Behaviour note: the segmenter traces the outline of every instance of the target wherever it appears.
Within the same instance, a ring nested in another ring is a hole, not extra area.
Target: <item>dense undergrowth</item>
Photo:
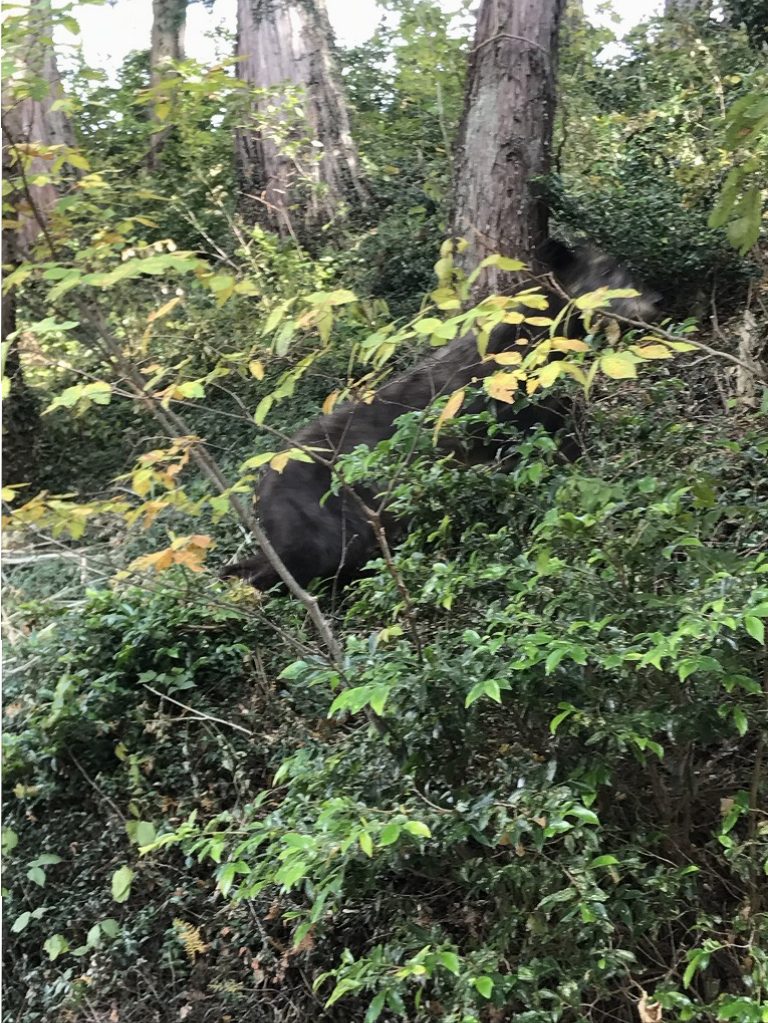
[[[703,416],[694,426],[679,422],[680,384],[668,380],[649,397],[638,388],[594,416],[587,459],[575,468],[557,465],[549,439],[530,440],[511,475],[416,461],[401,494],[417,524],[400,550],[398,565],[411,597],[406,617],[393,579],[381,570],[349,591],[335,613],[346,651],[343,678],[316,652],[308,627],[287,597],[271,599],[268,619],[250,596],[238,605],[220,585],[174,576],[152,586],[91,590],[72,609],[25,605],[29,635],[14,644],[7,685],[6,783],[15,793],[7,819],[16,836],[6,864],[15,987],[8,988],[9,1009],[30,1019],[65,1018],[116,999],[122,1019],[183,1018],[254,1014],[263,1019],[492,1018],[494,1004],[524,1020],[633,1018],[641,986],[678,1019],[760,1019],[767,964],[762,949],[765,823],[759,811],[766,725],[764,620],[768,615],[768,436],[764,417]],[[132,870],[128,899],[114,902],[113,875]],[[357,711],[367,703],[383,717],[381,735]]]
[[[342,56],[355,131],[374,200],[345,226],[345,245],[306,253],[241,222],[229,154],[239,109],[228,72],[185,64],[173,82],[180,98],[163,165],[127,181],[124,167],[140,167],[148,137],[146,60],[132,56],[115,87],[82,67],[69,72],[72,118],[98,184],[66,193],[55,261],[47,251],[15,283],[23,376],[42,418],[10,494],[5,581],[5,1019],[34,1022],[257,1021],[603,1023],[768,1020],[766,746],[768,731],[768,403],[738,390],[735,365],[703,351],[655,361],[594,382],[577,418],[585,454],[567,466],[549,436],[510,437],[515,461],[469,468],[435,454],[433,431],[406,419],[396,439],[348,458],[348,477],[391,479],[404,530],[391,571],[382,560],[344,592],[316,591],[344,654],[330,659],[300,602],[216,581],[215,569],[252,542],[203,480],[113,374],[106,392],[76,390],[107,373],[75,295],[86,295],[142,370],[159,373],[169,401],[233,480],[244,460],[269,453],[360,371],[361,351],[385,353],[375,372],[413,363],[428,343],[401,326],[424,307],[450,208],[451,147],[461,109],[465,43],[431,2],[404,3],[401,26]],[[666,31],[640,29],[613,64],[596,59],[608,35],[574,19],[563,46],[556,172],[546,186],[559,231],[590,234],[652,282],[675,317],[703,316],[697,339],[734,357],[746,334],[765,335],[765,251],[759,242],[742,255],[708,219],[735,156],[722,111],[760,91],[766,73],[753,18]],[[764,185],[764,166],[744,160],[746,180]],[[479,425],[459,418],[440,427],[460,434]]]

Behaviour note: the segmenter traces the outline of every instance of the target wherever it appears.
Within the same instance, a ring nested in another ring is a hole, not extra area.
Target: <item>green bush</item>
[[[675,418],[674,385],[658,385],[652,414],[630,400],[597,416],[587,461],[574,468],[557,464],[549,439],[532,437],[508,474],[417,461],[402,479],[401,501],[415,522],[396,559],[409,599],[384,568],[358,585],[345,606],[343,673],[313,654],[296,660],[283,650],[284,713],[305,726],[302,741],[287,735],[265,755],[277,772],[250,801],[226,806],[226,794],[179,826],[160,827],[145,862],[159,868],[179,845],[189,863],[207,863],[234,916],[250,905],[260,922],[258,969],[265,985],[264,1018],[481,1020],[491,1011],[533,1021],[632,1017],[642,988],[680,1020],[761,1019],[767,965],[762,947],[765,846],[763,746],[766,726],[764,622],[768,615],[768,488],[765,420],[693,428]],[[203,650],[194,683],[201,693],[220,691]],[[164,686],[175,686],[174,664],[153,644]],[[402,438],[364,460],[392,459]],[[146,655],[130,655],[131,672],[146,670]],[[312,978],[318,994],[296,988],[300,976]],[[223,653],[238,663],[240,643]],[[461,512],[471,495],[472,516]]]

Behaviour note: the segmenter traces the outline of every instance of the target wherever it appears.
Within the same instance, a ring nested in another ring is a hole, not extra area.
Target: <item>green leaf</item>
[[[201,398],[205,397],[205,389],[202,381],[198,380],[183,382],[178,387],[178,391],[186,398]]]
[[[598,826],[600,822],[598,816],[591,810],[581,805],[577,804],[568,809],[563,816],[573,816],[586,823]]]
[[[44,887],[46,882],[46,875],[40,866],[35,865],[30,867],[26,875],[29,880],[41,887]]]
[[[132,881],[134,873],[130,866],[124,865],[113,873],[111,884],[112,897],[115,902],[122,903],[126,901],[130,897]]]
[[[66,331],[73,329],[79,326],[79,322],[70,320],[64,321],[56,321],[54,317],[48,317],[42,320],[25,327],[25,332],[40,336],[54,335]]]
[[[109,938],[114,938],[119,934],[120,928],[118,921],[112,918],[108,918],[100,922],[100,927],[102,932]]]
[[[551,734],[555,735],[561,723],[577,710],[574,706],[569,706],[551,720],[549,728]]]
[[[360,987],[360,982],[350,978],[342,978],[336,985],[331,995],[325,1004],[325,1008],[328,1008],[349,992],[356,990]]]
[[[357,300],[356,294],[352,291],[345,289],[339,289],[327,294],[325,298],[326,303],[333,306],[348,304]]]
[[[272,395],[266,395],[259,403],[253,417],[256,424],[261,426],[275,401]]]
[[[748,730],[749,725],[747,717],[742,709],[738,707],[735,707],[732,712],[732,718],[740,736],[744,736]]]
[[[709,954],[701,950],[693,954],[683,976],[682,983],[684,988],[689,987],[694,976],[697,971],[706,969],[710,958]]]
[[[99,923],[95,923],[89,930],[86,937],[86,945],[93,947],[99,947],[101,936],[101,931]]]
[[[469,708],[478,699],[485,694],[484,686],[483,683],[477,683],[470,690],[465,700],[465,708]]]
[[[84,386],[83,391],[83,397],[88,398],[96,404],[103,405],[110,404],[112,392],[111,387],[106,381],[94,381]]]
[[[363,830],[358,837],[359,844],[363,852],[370,858],[373,856],[373,845],[371,835],[367,832]]]
[[[486,999],[490,999],[492,995],[494,984],[492,978],[486,975],[473,978],[472,984],[481,996]]]
[[[47,853],[42,854],[30,863],[30,866],[41,866],[57,864],[63,862],[62,857],[56,854]]]
[[[399,838],[401,831],[401,826],[397,823],[391,822],[383,826],[378,838],[378,844],[381,846],[387,846],[395,843]]]
[[[615,865],[619,863],[619,860],[613,855],[606,854],[597,857],[591,861],[588,865],[590,869],[607,866]]]
[[[315,844],[314,840],[311,836],[298,833],[299,832],[290,832],[283,835],[282,840],[283,844],[289,848],[305,850],[313,848]]]
[[[419,321],[413,326],[417,334],[428,335],[433,333],[442,326],[442,321],[436,318],[427,317]]]
[[[385,990],[378,993],[370,1003],[364,1019],[364,1023],[374,1023],[379,1017],[384,1009],[387,991]]]
[[[147,846],[154,842],[156,837],[156,829],[151,822],[141,820],[137,822],[136,826],[135,837],[136,844],[140,846]]]
[[[408,821],[403,824],[403,829],[415,837],[430,838],[432,834],[428,826],[421,821]]]
[[[31,918],[31,911],[25,911],[16,918],[11,926],[11,931],[14,933],[19,933],[25,929]]]
[[[293,858],[286,862],[282,867],[274,876],[275,883],[283,885],[286,890],[292,888],[298,881],[306,876],[308,869],[308,862],[299,859]]]
[[[741,997],[721,1003],[717,1008],[717,1020],[735,1020],[739,1023],[759,1023],[766,1018],[764,1010],[758,1002],[750,998]]]
[[[751,615],[746,615],[744,619],[744,623],[747,633],[760,644],[765,644],[765,625],[763,621],[758,618]]]
[[[279,324],[292,304],[296,300],[292,298],[282,303],[273,309],[269,314],[263,329],[265,333],[271,333]]]
[[[454,953],[450,951],[444,951],[439,953],[437,958],[442,965],[453,974],[458,976],[460,972],[460,961],[458,956]]]
[[[68,950],[69,946],[67,939],[58,932],[48,938],[44,943],[43,949],[48,955],[51,961],[55,960],[62,954]]]
[[[16,832],[12,829],[7,827],[2,827],[2,853],[3,857],[8,856],[17,845],[19,840]]]

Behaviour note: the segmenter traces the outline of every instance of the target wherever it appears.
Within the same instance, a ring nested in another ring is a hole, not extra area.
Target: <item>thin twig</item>
[[[67,752],[78,770],[83,776],[89,785],[94,789],[101,799],[107,803],[124,823],[126,818],[117,805],[99,786],[87,773],[73,753],[68,748]]]
[[[145,683],[142,683],[143,687],[155,695],[162,700],[166,700],[175,705],[196,715],[196,720],[208,721],[223,725],[239,731],[252,738],[255,733],[241,725],[217,717],[206,713],[181,702],[172,697],[157,690]]]

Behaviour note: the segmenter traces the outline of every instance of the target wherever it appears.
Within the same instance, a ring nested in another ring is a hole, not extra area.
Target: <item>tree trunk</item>
[[[2,155],[3,177],[8,189],[5,201],[12,209],[2,233],[2,261],[5,272],[11,271],[29,256],[36,245],[47,246],[43,228],[49,225],[59,193],[54,182],[41,180],[49,175],[52,158],[50,146],[74,146],[74,134],[65,110],[54,105],[63,95],[53,44],[53,31],[50,4],[45,0],[33,0],[25,13],[23,39],[14,30],[7,38],[7,55],[13,66],[13,81],[23,81],[27,87],[19,98],[11,86],[4,91],[2,109]],[[34,393],[25,382],[18,339],[7,341],[16,330],[16,293],[12,288],[2,300],[2,342],[8,342],[4,374],[10,381],[10,391],[3,405],[3,478],[5,482],[26,482],[34,477],[35,456],[40,427],[38,402]],[[30,156],[29,146],[36,150]]]
[[[150,66],[152,87],[157,89],[169,73],[169,62],[184,59],[184,35],[186,23],[187,0],[152,0],[153,18],[151,38]],[[159,116],[159,111],[164,110],[163,97],[159,90],[154,97],[152,117],[155,129],[151,137],[148,161],[150,168],[155,168],[159,161],[160,153],[167,139],[169,128],[164,123],[165,118]]]
[[[254,128],[239,130],[237,140],[238,165],[243,195],[242,209],[246,217],[280,234],[305,244],[319,228],[343,215],[348,204],[364,205],[367,195],[350,129],[349,116],[332,52],[332,34],[324,0],[238,0],[237,54],[241,57],[237,74],[256,90],[270,90],[269,95],[256,96],[253,104]]]
[[[453,230],[456,235],[467,238],[469,245],[461,260],[468,269],[490,254],[497,252],[529,261],[547,231],[547,209],[535,181],[548,172],[556,93],[557,36],[566,0],[482,0],[470,62],[464,113],[460,129],[455,174]],[[489,266],[480,277],[472,295],[477,298],[494,291],[502,291],[512,283],[509,275]]]
[[[16,76],[32,82],[42,82],[48,88],[41,97],[24,96],[20,99],[14,96],[12,85],[3,96],[2,117],[4,160],[4,177],[14,184],[18,178],[18,162],[14,163],[10,155],[16,147],[33,144],[43,149],[55,145],[74,146],[74,135],[66,112],[63,108],[51,109],[63,95],[52,39],[53,32],[50,5],[44,0],[32,0],[25,18],[26,33],[22,45],[10,44],[10,56],[15,65]],[[14,247],[18,258],[25,258],[40,233],[40,220],[46,220],[59,196],[56,186],[49,182],[29,185],[28,195],[18,190],[12,199],[16,218]],[[43,151],[24,164],[27,181],[49,175],[51,156]]]

